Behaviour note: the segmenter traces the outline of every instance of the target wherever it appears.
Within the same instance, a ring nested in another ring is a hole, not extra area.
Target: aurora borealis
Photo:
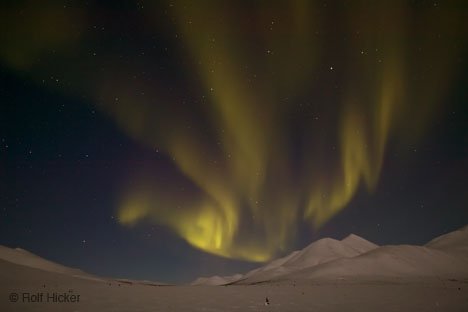
[[[162,237],[174,235],[194,248],[224,258],[262,263],[290,250],[300,242],[311,241],[304,233],[320,233],[348,210],[354,211],[353,200],[385,204],[374,199],[389,191],[389,182],[404,184],[404,175],[381,182],[382,174],[408,170],[421,194],[430,193],[435,182],[421,176],[417,163],[442,162],[445,169],[421,169],[443,180],[443,172],[449,172],[455,158],[461,165],[460,171],[466,170],[466,108],[464,87],[467,49],[466,8],[462,1],[435,2],[431,1],[298,1],[277,2],[155,1],[93,1],[85,5],[71,1],[46,1],[40,5],[30,0],[3,4],[0,54],[2,71],[54,96],[78,102],[77,106],[90,111],[102,121],[92,128],[115,133],[100,136],[95,146],[80,153],[96,168],[88,179],[79,177],[72,189],[86,185],[93,174],[105,194],[106,185],[114,185],[105,202],[108,211],[120,231],[136,232],[151,227]],[[467,214],[458,208],[467,197],[454,198],[447,189],[463,189],[466,177],[436,189],[443,202],[454,206],[450,213],[458,222],[467,221]],[[118,151],[115,141],[128,140],[136,153],[106,153],[101,146]],[[21,112],[9,124],[10,146],[19,135]],[[453,140],[455,148],[444,150],[441,144],[447,140],[434,134],[434,126],[456,130],[438,131]],[[126,169],[122,174],[99,173],[110,156],[117,163],[115,171]],[[391,197],[398,206],[407,207],[407,192],[391,190]],[[349,227],[367,223],[365,213],[348,218]],[[58,149],[74,149],[81,141],[65,139]],[[415,154],[425,143],[442,153]],[[6,188],[4,198],[18,198],[18,187]],[[5,167],[20,162],[18,153],[4,159]],[[387,221],[392,219],[392,208],[387,207],[382,214]],[[46,151],[41,160],[53,167],[54,162]],[[39,140],[45,146],[55,134],[49,133]],[[75,129],[87,128],[87,117]],[[458,122],[450,121],[455,111]],[[74,167],[69,161],[61,166]],[[13,232],[2,233],[14,238]]]
[[[177,121],[156,130],[150,130],[158,113],[148,108],[153,104],[125,103],[115,105],[110,98],[106,106],[128,132],[150,145],[160,144],[173,159],[180,172],[188,177],[201,191],[200,197],[178,206],[191,207],[176,210],[173,203],[155,188],[147,190],[150,194],[135,194],[120,209],[121,223],[129,224],[146,217],[168,225],[193,245],[207,251],[226,256],[260,261],[269,259],[286,245],[300,220],[320,225],[347,205],[361,182],[371,190],[377,182],[388,137],[405,123],[412,112],[436,105],[442,86],[432,86],[427,101],[411,102],[404,89],[417,89],[417,83],[406,82],[404,72],[417,64],[407,66],[404,19],[405,9],[394,2],[388,7],[379,4],[372,11],[372,18],[367,25],[359,25],[361,7],[349,9],[345,17],[351,47],[355,47],[354,55],[342,57],[356,58],[341,75],[348,81],[340,84],[338,95],[324,101],[323,105],[335,106],[332,111],[321,117],[332,121],[322,131],[336,133],[326,143],[313,136],[312,119],[301,120],[299,156],[302,161],[293,160],[287,147],[291,124],[281,118],[299,105],[294,98],[309,93],[314,85],[312,76],[321,62],[320,39],[314,34],[313,15],[316,10],[308,0],[273,6],[266,16],[263,6],[253,10],[247,20],[254,24],[252,34],[235,28],[245,11],[230,13],[222,6],[201,7],[189,2],[174,5],[172,13],[193,66],[205,96],[200,104],[210,136],[191,126],[199,120]],[[327,172],[320,168],[326,160],[314,155],[333,145],[336,160],[330,163]],[[260,235],[249,236],[248,243],[236,240],[240,229],[258,231]],[[417,131],[424,127],[425,118],[431,117],[423,114],[411,118]],[[242,227],[242,215],[252,219],[250,229]],[[451,63],[431,74],[441,76],[443,70],[451,72]],[[279,189],[274,182],[279,180],[289,181]],[[301,169],[292,175],[292,162]],[[406,113],[403,107],[411,105],[417,106]],[[452,56],[444,44],[439,49]],[[259,48],[251,48],[258,40]]]

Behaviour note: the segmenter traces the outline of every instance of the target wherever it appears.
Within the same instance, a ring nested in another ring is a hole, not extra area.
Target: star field
[[[5,25],[0,32],[0,244],[27,249],[53,261],[101,275],[170,281],[187,281],[197,276],[241,272],[326,236],[340,238],[352,232],[380,244],[421,243],[468,223],[466,188],[467,156],[467,59],[466,7],[462,1],[414,1],[346,2],[318,1],[198,3],[187,1],[50,1],[38,4],[32,1],[2,3],[0,18]]]

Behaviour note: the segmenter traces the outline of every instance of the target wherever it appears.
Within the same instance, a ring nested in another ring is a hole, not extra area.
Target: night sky
[[[423,244],[435,237],[468,224],[468,33],[466,1],[275,1],[66,1],[1,1],[0,15],[0,245],[20,247],[56,262],[104,276],[185,283],[199,276],[244,272],[325,236],[340,239],[352,232],[378,244]]]

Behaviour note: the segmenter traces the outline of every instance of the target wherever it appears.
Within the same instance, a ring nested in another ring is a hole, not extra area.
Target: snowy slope
[[[342,243],[358,252],[360,254],[364,253],[379,247],[379,246],[361,237],[354,234],[350,234],[345,238],[341,241]]]
[[[16,264],[38,269],[46,271],[66,274],[73,275],[87,275],[86,273],[80,270],[64,266],[42,258],[34,254],[22,249],[18,248],[10,248],[0,245],[0,259]]]
[[[0,245],[0,260],[3,260],[3,267],[0,267],[0,270],[5,269],[5,263],[11,263],[17,266],[21,266],[43,271],[62,274],[70,277],[97,281],[102,282],[113,282],[131,284],[137,284],[153,286],[158,286],[169,285],[163,283],[145,280],[141,281],[137,280],[121,279],[112,279],[95,276],[78,269],[67,267],[45,259],[23,249],[17,248],[10,248]]]
[[[362,278],[418,278],[422,277],[441,278],[468,278],[468,226],[461,229],[436,238],[424,246],[401,245],[380,247],[356,235],[352,234],[340,241],[329,238],[320,239],[301,250],[274,261],[265,266],[249,272],[235,284],[253,284],[261,282],[274,281],[300,280],[309,279],[315,280],[349,278],[357,279]]]
[[[228,276],[222,276],[202,277],[198,278],[190,284],[196,286],[197,285],[214,286],[225,285],[236,281],[242,278],[243,274],[234,274],[236,275]]]
[[[459,255],[468,257],[468,225],[460,229],[438,237],[432,240],[424,246],[431,248],[445,251],[449,253],[454,253]]]
[[[320,265],[303,269],[281,277],[282,280],[309,279],[326,279],[349,278],[349,277],[360,278],[401,277],[399,278],[418,277],[451,278],[464,277],[468,277],[468,263],[466,259],[455,256],[442,251],[420,246],[401,245],[399,246],[387,246],[381,247],[356,257],[350,258],[343,258]]]
[[[377,248],[378,246],[356,235],[352,234],[341,241],[329,238],[324,238],[314,242],[302,250],[296,251],[285,257],[273,261],[265,266],[247,273],[238,283],[241,284],[247,284],[256,283],[272,279],[298,271],[302,269],[311,267],[337,259],[354,257],[368,251]]]

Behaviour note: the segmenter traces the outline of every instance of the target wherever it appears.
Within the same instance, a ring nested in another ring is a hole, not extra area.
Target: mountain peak
[[[359,252],[360,253],[364,253],[369,251],[378,247],[379,246],[357,235],[353,234],[349,234],[348,236],[341,240],[342,243],[347,246]]]
[[[358,240],[363,240],[365,239],[355,234],[352,233],[350,234],[340,241],[346,241],[360,239]]]

